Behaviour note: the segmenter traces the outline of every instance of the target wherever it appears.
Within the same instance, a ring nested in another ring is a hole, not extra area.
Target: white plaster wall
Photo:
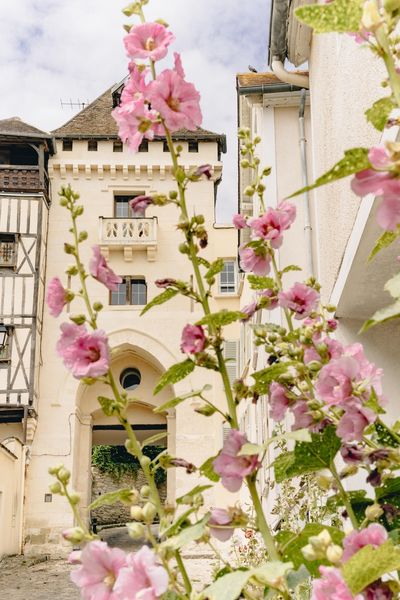
[[[6,554],[17,554],[21,552],[22,532],[22,518],[24,487],[24,471],[25,465],[23,444],[15,438],[4,439],[0,448],[0,522],[1,526],[0,545],[0,558]],[[6,432],[0,424],[0,436],[2,437]]]

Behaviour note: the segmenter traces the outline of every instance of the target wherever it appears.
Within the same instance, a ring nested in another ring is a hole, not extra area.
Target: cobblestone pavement
[[[0,563],[0,600],[80,600],[80,595],[75,585],[70,582],[69,575],[71,567],[65,559],[59,560],[47,560],[46,556],[33,557],[16,556],[4,558]],[[198,556],[191,554],[184,557],[191,579],[194,584],[207,581],[211,570],[209,553],[205,553]],[[99,535],[112,546],[117,546],[132,550],[133,543],[123,528],[102,530]]]

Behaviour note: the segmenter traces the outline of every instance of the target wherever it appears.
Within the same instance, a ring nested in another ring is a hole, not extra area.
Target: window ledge
[[[218,293],[213,295],[213,296],[215,299],[228,298],[239,298],[240,296],[237,290],[236,292],[228,293]]]
[[[125,311],[123,310],[130,311],[142,311],[145,305],[109,305],[103,309],[106,311],[107,310],[113,311],[117,310],[118,311]]]

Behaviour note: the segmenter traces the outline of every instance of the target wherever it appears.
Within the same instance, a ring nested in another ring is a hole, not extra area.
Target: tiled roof
[[[283,82],[272,72],[256,73],[249,72],[247,73],[241,73],[237,74],[237,81],[239,87],[250,87],[262,85],[271,85]],[[293,74],[309,75],[307,71],[293,71]]]
[[[118,129],[115,121],[111,115],[113,107],[113,100],[112,93],[115,89],[115,85],[107,90],[99,97],[59,128],[55,129],[52,133],[56,138],[73,138],[77,139],[98,138],[118,138]],[[190,131],[185,129],[174,133],[173,138],[178,140],[191,139],[202,141],[217,141],[220,145],[223,152],[225,151],[226,143],[225,135],[212,132],[199,127],[196,131]]]
[[[51,138],[50,134],[22,121],[19,117],[13,117],[6,119],[0,120],[0,136],[3,135],[19,137],[23,137],[25,136],[29,137],[42,138]]]

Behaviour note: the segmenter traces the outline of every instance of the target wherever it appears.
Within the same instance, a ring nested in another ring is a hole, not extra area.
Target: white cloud
[[[122,0],[2,0],[0,4],[0,67],[2,75],[2,93],[0,105],[0,118],[17,116],[47,131],[57,127],[73,116],[69,108],[62,109],[60,101],[93,100],[111,85],[122,78],[126,72],[126,61],[122,44],[122,24],[128,21],[120,11],[129,2]],[[235,72],[247,71],[248,63],[263,70],[266,61],[269,0],[250,0],[243,2],[236,0],[167,0],[152,0],[145,8],[149,19],[162,18],[169,23],[177,38],[173,48],[182,53],[188,80],[193,81],[201,92],[204,127],[228,135],[228,153],[224,158],[224,179],[219,191],[219,215],[222,220],[228,218],[236,205],[236,105]]]

